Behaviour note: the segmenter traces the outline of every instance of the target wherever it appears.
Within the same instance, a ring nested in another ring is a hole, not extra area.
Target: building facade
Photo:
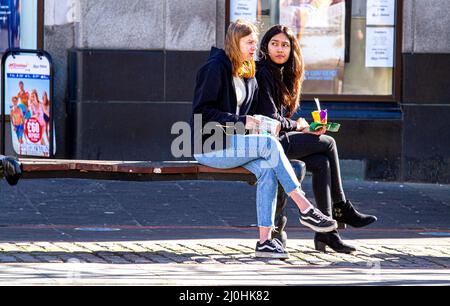
[[[256,22],[262,31],[277,23],[285,23],[294,28],[301,41],[307,67],[307,72],[301,110],[295,115],[309,118],[314,107],[313,98],[318,97],[329,111],[330,121],[342,123],[341,131],[333,135],[338,142],[341,159],[363,161],[366,179],[450,183],[450,133],[447,121],[450,117],[450,34],[446,30],[450,25],[450,4],[445,0],[313,0],[138,0],[113,1],[109,0],[37,0],[32,4],[36,17],[35,41],[26,47],[41,46],[53,56],[55,87],[53,96],[58,158],[126,160],[173,160],[171,149],[172,140],[178,136],[171,133],[172,124],[179,121],[189,121],[196,72],[208,56],[211,46],[223,47],[225,32],[228,23],[235,18],[246,18]],[[24,6],[32,1],[22,1]]]

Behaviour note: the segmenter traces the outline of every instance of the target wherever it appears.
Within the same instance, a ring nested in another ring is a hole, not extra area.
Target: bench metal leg
[[[11,157],[0,155],[0,178],[5,177],[5,178],[9,185],[13,186],[17,184],[22,174],[22,165],[19,161],[19,160],[13,157]]]
[[[347,227],[347,225],[346,224],[341,222],[337,222],[337,229],[346,229]]]

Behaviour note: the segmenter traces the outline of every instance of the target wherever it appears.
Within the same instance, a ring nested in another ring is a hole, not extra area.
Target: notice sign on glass
[[[230,7],[230,19],[232,23],[238,19],[242,19],[255,23],[257,19],[257,8],[258,4],[257,0],[231,0]]]
[[[367,0],[367,25],[374,25],[395,26],[395,0]]]
[[[366,27],[366,67],[393,67],[394,63],[394,27]]]
[[[0,52],[4,52],[7,48],[19,48],[20,40],[20,23],[19,0],[0,0]]]
[[[10,116],[10,120],[12,140],[14,150],[18,155],[46,157],[50,156],[50,141],[51,103],[50,99],[51,73],[50,61],[44,56],[39,56],[35,54],[23,54],[12,55],[6,56],[4,73],[5,83],[5,113]]]

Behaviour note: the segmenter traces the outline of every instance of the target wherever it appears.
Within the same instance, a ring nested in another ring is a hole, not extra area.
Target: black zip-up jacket
[[[254,113],[254,109],[256,104],[258,86],[255,78],[244,79],[246,87],[246,98],[240,109],[239,115],[236,114],[237,104],[236,93],[233,80],[232,71],[232,64],[224,50],[213,47],[206,63],[200,69],[197,74],[193,105],[193,114],[191,120],[191,131],[193,132],[192,143],[194,147],[194,153],[198,154],[199,144],[201,142],[202,147],[207,138],[215,134],[206,134],[202,130],[205,124],[212,122],[222,126],[229,126],[240,122],[244,127],[246,123],[246,115]],[[225,149],[227,146],[226,133],[220,128],[222,135],[222,147],[212,146],[212,150]],[[194,121],[194,115],[202,114],[202,122],[200,127]],[[227,130],[227,134],[237,132]]]
[[[297,126],[297,122],[288,118],[287,117],[287,108],[281,104],[281,94],[280,90],[277,90],[275,80],[274,70],[279,68],[268,60],[262,60],[257,62],[257,69],[256,76],[259,88],[258,93],[258,103],[255,109],[256,113],[275,119],[281,122],[281,132],[287,132],[296,131]]]

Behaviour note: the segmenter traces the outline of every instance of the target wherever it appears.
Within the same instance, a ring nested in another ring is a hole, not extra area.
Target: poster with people
[[[4,52],[7,48],[20,48],[20,0],[0,0],[0,53]]]
[[[12,140],[14,150],[18,155],[46,157],[50,156],[50,111],[51,103],[50,99],[51,73],[50,62],[46,57],[33,54],[18,54],[6,56],[4,73],[5,79],[5,110],[6,115],[10,115],[10,120]]]
[[[307,94],[312,94],[316,93],[325,94],[338,94],[342,93],[342,89],[344,76],[345,52],[345,17],[346,11],[345,4],[345,0],[280,0],[280,23],[288,26],[293,29],[299,40],[303,53],[305,64],[305,79],[303,87],[303,92]]]

